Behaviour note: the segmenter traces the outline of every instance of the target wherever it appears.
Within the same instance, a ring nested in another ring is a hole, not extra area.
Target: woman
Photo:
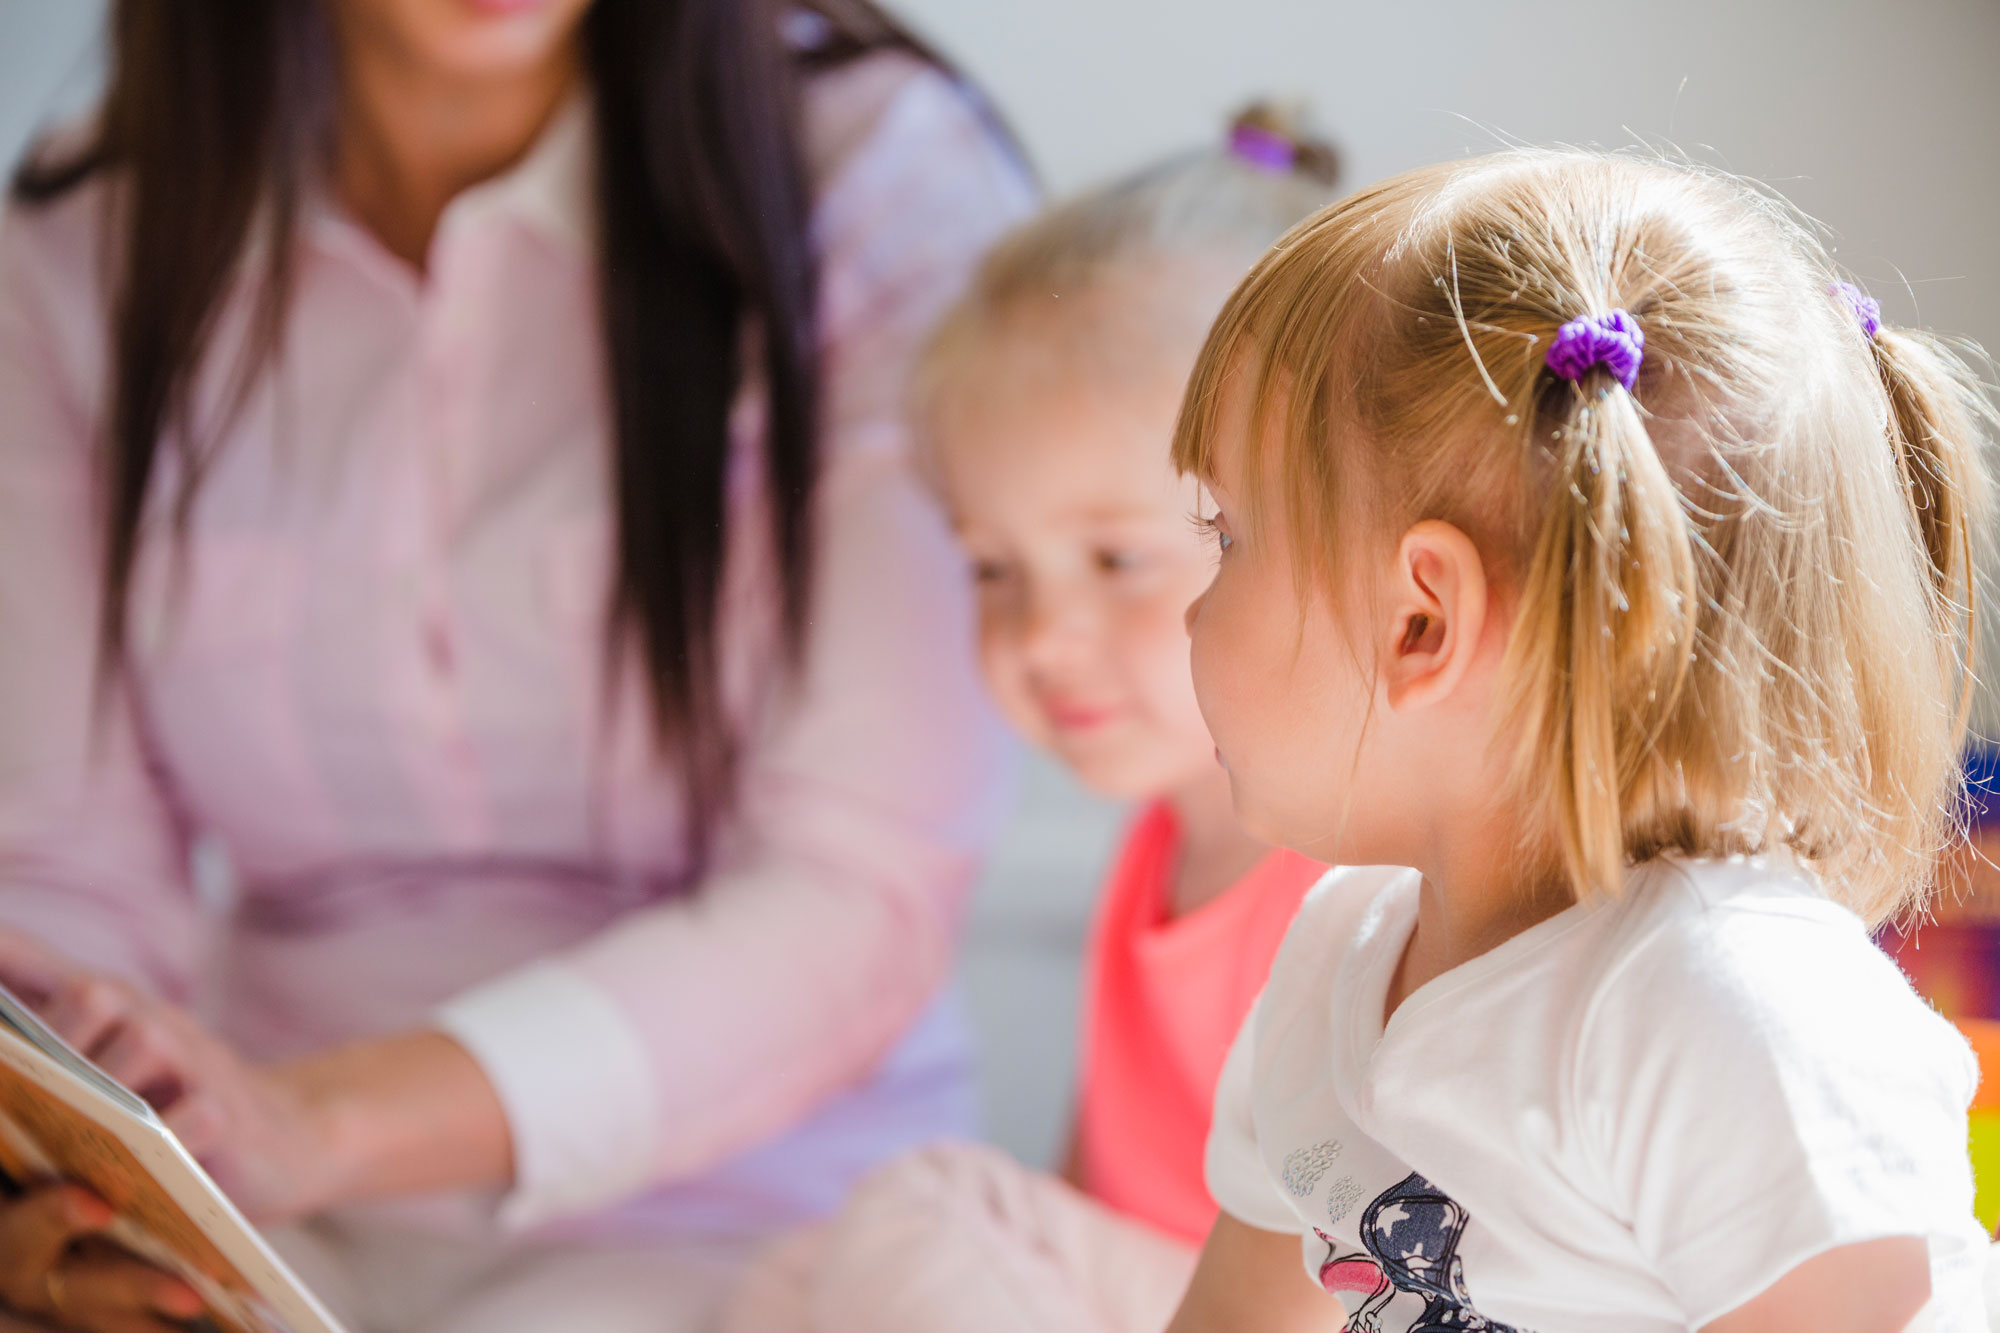
[[[936,1004],[960,904],[994,820],[1002,753],[971,674],[959,562],[903,462],[897,412],[908,353],[985,245],[1029,203],[1020,169],[964,92],[862,0],[790,10],[748,0],[122,0],[105,110],[88,133],[45,145],[18,178],[0,246],[0,846],[0,974],[116,1076],[147,1094],[255,1220],[319,1219],[292,1240],[312,1281],[370,1328],[678,1328],[697,1323],[744,1238],[826,1209],[870,1163],[962,1123],[968,1088],[953,1015]],[[0,1303],[36,1319],[103,1330],[185,1313],[186,1290],[86,1241],[102,1212],[61,1190],[0,1207]],[[204,913],[191,863],[234,867],[230,911]]]

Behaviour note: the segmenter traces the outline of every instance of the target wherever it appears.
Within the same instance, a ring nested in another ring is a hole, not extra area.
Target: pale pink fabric
[[[925,1151],[885,1168],[864,1182],[835,1222],[789,1238],[770,1249],[746,1275],[715,1333],[1156,1333],[1167,1327],[1193,1272],[1197,1250],[1111,1211],[1052,1176],[1031,1170],[990,1147],[956,1146]]]
[[[899,409],[913,347],[989,241],[1031,204],[1020,170],[956,85],[897,56],[825,77],[810,95],[829,407],[817,592],[807,667],[795,693],[771,689],[773,582],[757,541],[756,386],[741,395],[725,635],[729,696],[750,740],[740,813],[707,880],[682,897],[675,774],[655,759],[638,683],[601,690],[600,625],[609,569],[608,440],[590,235],[588,99],[578,98],[518,168],[452,202],[421,278],[327,206],[308,217],[283,354],[231,421],[191,517],[183,563],[154,539],[138,573],[134,613],[137,690],[92,711],[98,537],[92,464],[107,375],[99,183],[40,211],[11,208],[0,234],[0,918],[81,959],[202,1000],[253,1053],[274,1056],[437,1019],[483,1061],[507,1104],[519,1151],[513,1222],[576,1216],[654,1190],[619,1226],[754,1230],[824,1211],[865,1166],[962,1122],[968,1098],[963,1044],[947,1015],[918,1023],[945,979],[964,896],[1004,800],[1005,749],[970,666],[966,583],[943,524],[907,468]],[[207,950],[184,853],[197,838],[227,849],[243,903]],[[240,298],[226,308],[194,410],[215,422],[246,312]]]
[[[746,1239],[680,1237],[665,1245],[656,1240],[600,1237],[582,1241],[548,1237],[471,1238],[401,1225],[351,1225],[340,1219],[326,1218],[276,1231],[267,1238],[282,1258],[351,1333],[683,1333],[710,1333],[715,1317],[742,1277],[756,1246]]]
[[[755,1263],[717,1333],[1160,1333],[1174,1312],[1216,1212],[1202,1173],[1214,1091],[1236,1031],[1255,1000],[1288,924],[1324,867],[1288,851],[1272,851],[1217,899],[1181,918],[1169,917],[1169,897],[1182,834],[1171,805],[1157,801],[1141,811],[1125,838],[1099,904],[1088,955],[1077,1148],[1087,1194],[986,1147],[952,1147],[921,1152],[871,1175],[833,1222],[781,1241]]]

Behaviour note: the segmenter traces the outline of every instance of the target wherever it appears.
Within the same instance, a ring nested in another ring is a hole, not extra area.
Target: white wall
[[[1575,0],[1020,0],[890,0],[992,92],[1058,191],[1212,137],[1229,110],[1259,94],[1304,95],[1348,153],[1350,185],[1515,138],[1601,144],[1659,143],[1773,182],[1841,235],[1840,253],[1900,321],[1917,320],[2000,347],[2000,147],[2000,3],[1989,0],[1701,0],[1625,5]],[[988,1101],[997,1138],[1025,1156],[1046,1159],[1061,1133],[1074,1027],[1074,962],[1082,920],[1116,812],[1081,797],[1048,765],[1032,767],[1021,817],[982,889],[965,976],[987,1053]],[[99,21],[100,0],[0,0],[0,164],[10,161],[46,108],[87,94],[95,65],[85,50]]]
[[[1057,190],[1211,137],[1229,109],[1263,92],[1305,96],[1349,154],[1351,185],[1511,138],[1601,144],[1664,143],[1774,183],[1842,236],[1841,257],[1866,278],[1893,316],[2000,343],[2000,5],[1990,0],[1679,0],[1673,4],[1564,0],[1056,0],[891,0],[992,91]],[[95,65],[84,49],[98,26],[102,0],[0,0],[0,164],[11,160],[53,98],[75,103]]]
[[[95,86],[100,65],[93,42],[102,26],[103,0],[0,0],[0,165],[11,165],[39,123],[85,101]]]
[[[1639,141],[1667,145],[1775,184],[1841,236],[1840,257],[1862,275],[1896,318],[2000,343],[2000,3],[1989,0],[1684,0],[1670,4],[1572,0],[1388,0],[1370,4],[1309,0],[894,0],[896,7],[963,62],[998,98],[1059,190],[1212,135],[1229,110],[1260,94],[1304,95],[1349,155],[1351,185],[1514,138],[1616,146]]]
[[[1263,93],[1304,96],[1348,154],[1350,185],[1513,138],[1611,145],[1645,140],[1773,182],[1840,236],[1840,254],[1900,322],[1916,321],[2000,347],[2000,3],[1990,0],[1679,0],[1673,4],[1561,0],[966,0],[890,0],[992,92],[1058,191],[1213,136],[1229,109]],[[40,115],[89,91],[95,62],[85,50],[100,21],[101,0],[0,0],[0,163],[11,161]]]

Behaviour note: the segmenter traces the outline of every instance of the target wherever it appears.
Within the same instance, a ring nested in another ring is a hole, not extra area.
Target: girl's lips
[[[1092,730],[1102,726],[1115,718],[1118,710],[1112,707],[1092,707],[1055,703],[1045,704],[1045,710],[1052,725],[1059,731],[1072,732]]]
[[[470,8],[489,16],[506,16],[520,14],[546,5],[550,0],[463,0]]]

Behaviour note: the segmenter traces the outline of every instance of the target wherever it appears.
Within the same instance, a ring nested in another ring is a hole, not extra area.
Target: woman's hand
[[[17,932],[0,932],[0,978],[35,1006],[43,1021],[82,1055],[147,1102],[246,1215],[259,1222],[285,1222],[316,1211],[331,1201],[334,1163],[327,1119],[304,1093],[279,1073],[247,1062],[178,1007],[122,981],[73,966]]]
[[[108,1074],[151,1104],[174,1134],[248,1217],[260,1223],[285,1223],[329,1205],[334,1191],[331,1129],[310,1099],[275,1071],[247,1062],[178,1007],[114,979],[87,973],[58,986],[42,1011],[49,1026]]]
[[[203,1312],[201,1297],[187,1284],[94,1239],[113,1221],[111,1209],[89,1192],[72,1186],[46,1186],[17,1199],[0,1202],[0,1306],[14,1313],[86,1333],[172,1333],[173,1321],[188,1320]]]
[[[50,1027],[115,1079],[146,1100],[248,1217],[263,1224],[290,1221],[346,1202],[434,1190],[503,1187],[513,1179],[512,1138],[498,1094],[468,1051],[440,1032],[418,1031],[350,1045],[281,1065],[252,1065],[179,1008],[121,981],[77,968],[17,933],[0,930],[0,979],[31,1002]]]

